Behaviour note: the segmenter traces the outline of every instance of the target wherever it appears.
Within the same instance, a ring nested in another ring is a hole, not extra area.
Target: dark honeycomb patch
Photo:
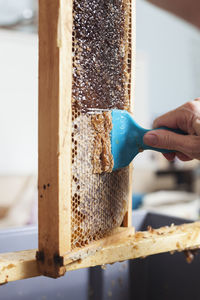
[[[127,90],[130,89],[130,82],[131,44],[129,41],[131,32],[130,22],[128,21],[130,16],[130,2],[119,0],[75,0],[73,4],[74,17],[73,28],[73,97],[74,105],[83,111],[89,108],[117,108],[121,109],[128,108],[130,99],[127,99]]]

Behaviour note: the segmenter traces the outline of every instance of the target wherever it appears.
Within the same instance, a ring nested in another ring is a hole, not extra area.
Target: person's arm
[[[176,151],[175,153],[163,154],[169,160],[173,160],[177,156],[181,160],[186,161],[194,159],[200,159],[200,98],[198,98],[193,101],[187,103],[174,110],[167,113],[156,119],[154,123],[153,127],[156,128],[164,126],[171,128],[177,128],[185,131],[189,135],[180,135],[169,131],[163,130],[158,130],[152,131],[148,133],[144,136],[144,143],[150,146],[159,148],[163,148]]]

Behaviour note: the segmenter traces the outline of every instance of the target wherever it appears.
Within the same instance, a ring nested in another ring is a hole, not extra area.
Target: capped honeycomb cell
[[[73,28],[72,41],[73,63],[72,110],[72,183],[71,228],[71,243],[72,249],[86,245],[92,241],[100,239],[110,232],[112,229],[121,225],[128,206],[129,184],[129,169],[127,168],[110,173],[94,174],[92,162],[94,150],[96,133],[92,121],[92,115],[88,113],[90,109],[130,109],[131,67],[131,0],[73,0]]]

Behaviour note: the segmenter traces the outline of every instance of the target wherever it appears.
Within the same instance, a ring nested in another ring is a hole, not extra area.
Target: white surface
[[[12,227],[21,226],[28,224],[37,223],[37,215],[35,206],[37,202],[37,178],[34,176],[23,176],[17,177],[10,178],[10,186],[12,183],[13,187],[9,194],[9,188],[3,194],[1,190],[0,207],[6,207],[5,204],[6,199],[10,200],[10,206],[7,202],[7,209],[6,213],[4,217],[0,219],[0,228]],[[0,183],[2,183],[2,179],[7,181],[7,189],[9,182],[9,178],[0,178]]]
[[[133,112],[135,121],[140,125],[145,128],[150,128],[150,114],[149,91],[149,87],[148,76],[149,72],[148,65],[148,57],[147,53],[142,52],[138,51],[137,53],[136,66],[136,78],[135,93],[135,97],[136,101],[134,101],[134,110]],[[134,167],[142,167],[148,165],[149,168],[154,168],[156,163],[151,160],[152,152],[148,151],[139,154],[134,160]]]
[[[142,0],[137,0],[137,52],[145,53],[148,64],[147,72],[148,88],[148,98],[151,104],[149,112],[152,119],[156,116],[176,107],[200,95],[199,87],[200,85],[200,61],[199,57],[200,49],[200,32],[189,24],[162,10]],[[140,95],[138,93],[135,102],[140,102]]]
[[[157,192],[151,193],[144,196],[143,203],[144,206],[155,207],[163,205],[168,205],[178,203],[185,203],[193,201],[199,199],[198,195],[192,193],[181,191],[159,191]]]
[[[38,66],[37,43],[37,36],[32,34],[29,35],[10,31],[0,31],[0,117],[0,175],[9,174],[29,174],[37,172],[37,85],[37,72]]]
[[[179,217],[187,219],[194,219],[192,220],[198,219],[199,215],[199,205],[200,201],[199,196],[193,193],[190,193],[178,191],[161,191],[157,192],[145,195],[143,199],[143,203],[141,209],[144,209],[148,211],[165,214],[171,216]]]
[[[141,208],[144,209],[150,212],[154,213],[163,214],[169,216],[177,217],[190,220],[198,220],[199,218],[199,200],[196,200],[189,203],[182,203],[168,206],[166,205],[155,207],[147,207],[145,206]]]
[[[31,11],[35,6],[34,2],[37,2],[34,0],[0,0],[0,24],[5,25],[14,23],[21,19],[26,10],[27,11],[31,12]]]
[[[149,96],[149,86],[148,79],[147,75],[149,74],[148,61],[148,55],[145,53],[139,51],[137,52],[136,67],[136,76],[135,93],[135,97],[136,101],[134,101],[134,117],[135,121],[145,128],[149,128],[150,124],[150,117],[149,113],[150,109]]]

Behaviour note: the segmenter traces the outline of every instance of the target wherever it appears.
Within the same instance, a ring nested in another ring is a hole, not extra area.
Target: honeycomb
[[[72,249],[83,246],[108,234],[112,229],[121,225],[128,206],[129,184],[129,169],[125,168],[111,173],[93,174],[92,157],[94,150],[95,134],[95,130],[92,124],[92,116],[87,112],[91,109],[130,109],[131,69],[131,0],[73,0],[73,24],[72,43],[73,63],[72,104],[72,177],[71,226],[71,245]]]

